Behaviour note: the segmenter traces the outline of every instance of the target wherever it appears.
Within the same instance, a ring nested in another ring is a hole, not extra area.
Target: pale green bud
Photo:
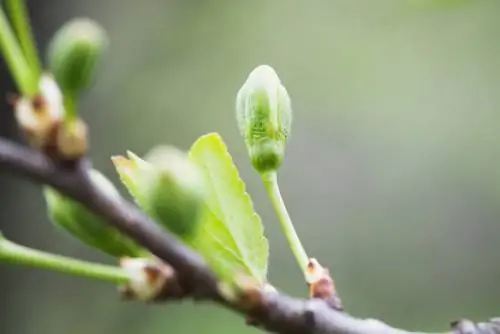
[[[141,255],[141,248],[130,239],[79,203],[63,195],[53,188],[44,187],[44,195],[46,200],[49,217],[54,224],[68,232],[73,236],[88,245],[116,257],[130,256],[131,257]],[[92,170],[90,175],[93,182],[107,195],[112,198],[117,198],[120,196],[117,190],[114,186],[106,177],[96,170]]]
[[[169,231],[184,239],[193,236],[199,226],[201,212],[206,194],[202,175],[198,167],[191,162],[186,154],[172,147],[158,147],[151,151],[144,160],[128,151],[128,159],[121,156],[114,156],[112,160],[123,182],[136,201],[140,208],[154,220]]]
[[[292,115],[291,102],[287,92],[273,68],[267,65],[260,65],[252,71],[238,93],[236,100],[236,114],[239,131],[244,138],[254,168],[261,173],[278,170],[284,158],[286,144],[291,131]]]
[[[70,21],[63,25],[57,32],[50,43],[48,55],[49,66],[63,92],[71,94],[78,94],[89,86],[94,74],[99,60],[103,52],[107,45],[107,37],[105,32],[102,27],[90,19],[82,18],[78,18]]]

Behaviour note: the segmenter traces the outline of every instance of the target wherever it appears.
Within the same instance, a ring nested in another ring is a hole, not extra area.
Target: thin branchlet
[[[72,164],[61,164],[40,153],[4,139],[0,139],[0,169],[6,170],[38,183],[50,185],[69,197],[73,198],[160,258],[171,265],[176,271],[180,286],[187,294],[196,299],[210,300],[252,318],[264,329],[275,333],[345,334],[349,333],[362,334],[411,334],[415,333],[391,327],[380,321],[371,319],[357,319],[345,313],[332,309],[325,301],[317,299],[305,300],[296,299],[280,293],[255,290],[252,294],[242,293],[242,298],[252,295],[251,303],[246,300],[226,301],[219,292],[219,283],[216,277],[199,255],[182,244],[158,226],[131,204],[122,198],[116,199],[109,198],[92,184],[89,179],[90,161],[82,160]],[[463,334],[500,334],[500,322],[494,318],[491,322],[475,324],[467,320],[462,320],[453,324],[452,333]]]

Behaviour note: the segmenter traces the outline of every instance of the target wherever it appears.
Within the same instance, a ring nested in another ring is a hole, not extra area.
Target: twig
[[[219,291],[217,278],[199,255],[182,244],[159,227],[136,208],[124,199],[114,200],[106,197],[93,185],[88,176],[89,161],[83,160],[71,166],[66,166],[58,164],[42,154],[4,139],[0,139],[0,169],[4,169],[39,183],[50,185],[66,195],[78,201],[150,251],[175,269],[182,289],[195,299],[211,300],[255,319],[265,330],[286,334],[413,334],[413,333],[391,327],[377,320],[354,318],[345,313],[331,309],[322,299],[300,300],[277,293],[251,289],[244,291],[237,303],[230,303],[224,300]],[[452,323],[453,333],[468,334],[500,334],[500,320],[493,319],[490,323],[475,324],[467,320]]]
[[[125,271],[118,267],[88,262],[45,252],[20,245],[5,239],[0,234],[0,260],[11,263],[31,266],[65,273],[80,276],[97,279],[119,284],[126,283],[130,280],[130,275]]]
[[[85,160],[78,162],[73,166],[58,165],[57,163],[40,153],[10,142],[0,138],[0,166],[37,182],[52,186],[68,196],[80,202],[88,208],[104,218],[111,224],[166,262],[170,264],[177,270],[185,288],[198,298],[213,297],[217,290],[217,280],[200,256],[192,252],[173,237],[166,233],[133,205],[121,198],[117,200],[110,199],[99,191],[90,180],[88,173],[90,162]]]

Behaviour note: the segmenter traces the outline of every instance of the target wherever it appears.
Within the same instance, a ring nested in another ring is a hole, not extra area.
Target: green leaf
[[[260,218],[254,210],[252,200],[245,190],[245,185],[239,175],[237,168],[234,164],[225,144],[218,133],[210,133],[199,138],[193,145],[189,153],[189,158],[201,168],[208,192],[204,214],[202,219],[200,232],[189,242],[191,246],[201,253],[214,270],[224,279],[234,279],[235,274],[239,272],[249,275],[256,279],[261,283],[266,282],[269,251],[268,242],[263,233],[263,226]]]
[[[63,195],[55,189],[46,186],[43,193],[47,204],[47,210],[49,218],[55,226],[65,231],[82,242],[90,246],[98,249],[115,257],[130,256],[134,257],[142,254],[144,250],[132,240],[113,227],[107,224],[99,217],[79,203]],[[90,175],[95,185],[112,198],[117,198],[119,195],[118,191],[111,182],[102,174],[96,170],[91,170]]]

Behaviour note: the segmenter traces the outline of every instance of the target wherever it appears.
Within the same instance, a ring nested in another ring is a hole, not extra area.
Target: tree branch
[[[413,333],[391,327],[380,321],[371,319],[357,319],[345,313],[331,309],[323,300],[299,300],[282,294],[257,290],[244,291],[238,303],[230,303],[224,300],[219,291],[217,278],[200,256],[158,226],[139,210],[124,199],[114,200],[107,197],[96,188],[90,180],[88,173],[91,162],[83,160],[70,166],[58,163],[41,153],[0,138],[0,168],[42,184],[46,184],[58,189],[62,193],[80,202],[89,209],[104,218],[112,225],[149,250],[155,255],[172,266],[176,271],[180,286],[193,298],[201,300],[211,300],[254,319],[265,329],[273,332],[291,334],[408,334]],[[452,333],[469,334],[500,334],[500,319],[494,319],[487,323],[475,324],[467,320],[452,323]]]

